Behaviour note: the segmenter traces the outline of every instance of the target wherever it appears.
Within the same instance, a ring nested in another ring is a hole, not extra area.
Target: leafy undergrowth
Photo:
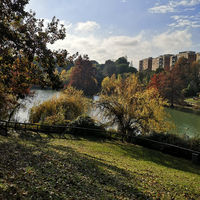
[[[192,164],[190,161],[174,157],[141,147],[119,142],[93,138],[93,137],[84,138],[70,135],[63,135],[62,138],[49,138],[44,135],[41,138],[34,134],[28,135],[27,133],[26,137],[18,136],[0,137],[0,199],[87,199],[152,199],[200,199],[200,166]]]

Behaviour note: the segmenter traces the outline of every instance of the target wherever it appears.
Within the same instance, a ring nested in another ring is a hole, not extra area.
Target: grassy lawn
[[[195,100],[191,97],[192,98],[186,98],[185,101],[187,102],[196,103],[200,103],[200,99]],[[200,98],[198,96],[195,97]]]
[[[7,138],[0,136],[0,199],[83,199],[87,200],[92,199],[164,199],[200,199],[200,165],[193,165],[190,161],[182,159],[134,145],[92,137],[82,137],[66,135],[61,138],[54,136],[54,139],[43,136],[40,138],[33,134],[25,137],[20,136],[16,137],[12,136]]]

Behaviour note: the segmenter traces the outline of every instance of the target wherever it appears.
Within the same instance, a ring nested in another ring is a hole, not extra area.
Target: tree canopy
[[[0,110],[4,112],[3,116],[5,116],[15,108],[18,100],[25,97],[30,94],[30,89],[29,91],[30,84],[37,84],[44,88],[45,86],[49,86],[53,89],[58,89],[62,88],[62,83],[58,74],[54,73],[56,66],[64,67],[68,63],[73,60],[75,55],[69,57],[67,50],[61,50],[53,51],[48,48],[46,44],[52,44],[56,41],[65,38],[65,29],[63,25],[59,25],[59,21],[54,17],[47,27],[44,26],[44,19],[35,19],[35,13],[31,11],[29,12],[25,11],[25,7],[28,3],[28,0],[2,0],[0,3],[0,95],[1,97]]]
[[[130,77],[113,82],[115,85],[115,90],[108,89],[103,91],[98,99],[95,104],[99,110],[109,122],[109,126],[116,125],[121,132],[125,134],[135,134],[139,133],[144,134],[149,134],[153,132],[162,132],[167,133],[174,126],[171,122],[166,120],[169,116],[164,110],[163,105],[167,104],[155,89],[146,89],[141,85],[139,83],[135,75],[130,76]],[[113,88],[113,84],[111,87]],[[106,86],[109,87],[109,85]]]
[[[91,61],[90,62],[88,56],[84,56],[82,59],[82,56],[79,56],[78,60],[76,61],[75,66],[72,72],[71,71],[70,81],[70,85],[76,88],[76,89],[83,90],[85,95],[93,95],[95,92],[97,84],[97,80],[95,79],[96,69],[93,65]]]

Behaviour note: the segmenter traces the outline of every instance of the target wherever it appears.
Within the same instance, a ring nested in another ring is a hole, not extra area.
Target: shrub
[[[70,121],[75,119],[80,115],[82,115],[87,112],[90,104],[90,100],[84,96],[82,91],[76,90],[72,87],[68,87],[67,89],[63,91],[61,95],[58,97],[54,96],[54,97],[40,104],[33,107],[30,112],[29,121],[32,123],[37,123],[49,125],[67,125],[69,120],[71,120]]]
[[[74,128],[72,128],[72,133],[81,134],[92,134],[96,131],[93,129],[102,130],[103,130],[105,129],[101,126],[96,124],[94,120],[90,116],[86,115],[82,115],[78,117],[74,120],[69,123],[69,126]],[[88,129],[92,129],[94,130],[86,130]],[[82,128],[84,129],[81,129]]]

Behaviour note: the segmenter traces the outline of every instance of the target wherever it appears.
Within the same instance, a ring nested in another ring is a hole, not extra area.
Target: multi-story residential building
[[[148,69],[152,70],[152,57],[150,57],[139,61],[139,71],[142,71]]]
[[[199,61],[200,63],[200,53],[199,51],[196,55],[196,61]]]
[[[200,61],[200,52],[197,53],[193,51],[182,51],[184,52],[179,52],[179,54],[175,55],[171,54],[167,54],[161,55],[155,58],[150,57],[139,61],[139,71],[145,70],[146,69],[150,69],[155,70],[159,67],[161,67],[165,69],[172,67],[173,67],[180,57],[184,57],[187,58],[189,63],[191,64],[195,61]]]
[[[184,57],[187,58],[189,63],[192,64],[195,60],[196,62],[196,53],[193,51],[182,51],[184,52],[179,52],[179,54],[177,54],[177,61],[180,57]]]
[[[152,70],[155,70],[160,67],[166,69],[170,67],[170,57],[174,55],[170,54],[164,54],[166,55],[161,55],[158,57],[153,59],[152,64]]]
[[[143,60],[140,60],[139,63],[139,71],[143,71]]]
[[[170,67],[173,67],[177,61],[177,55],[174,55],[170,56]]]

